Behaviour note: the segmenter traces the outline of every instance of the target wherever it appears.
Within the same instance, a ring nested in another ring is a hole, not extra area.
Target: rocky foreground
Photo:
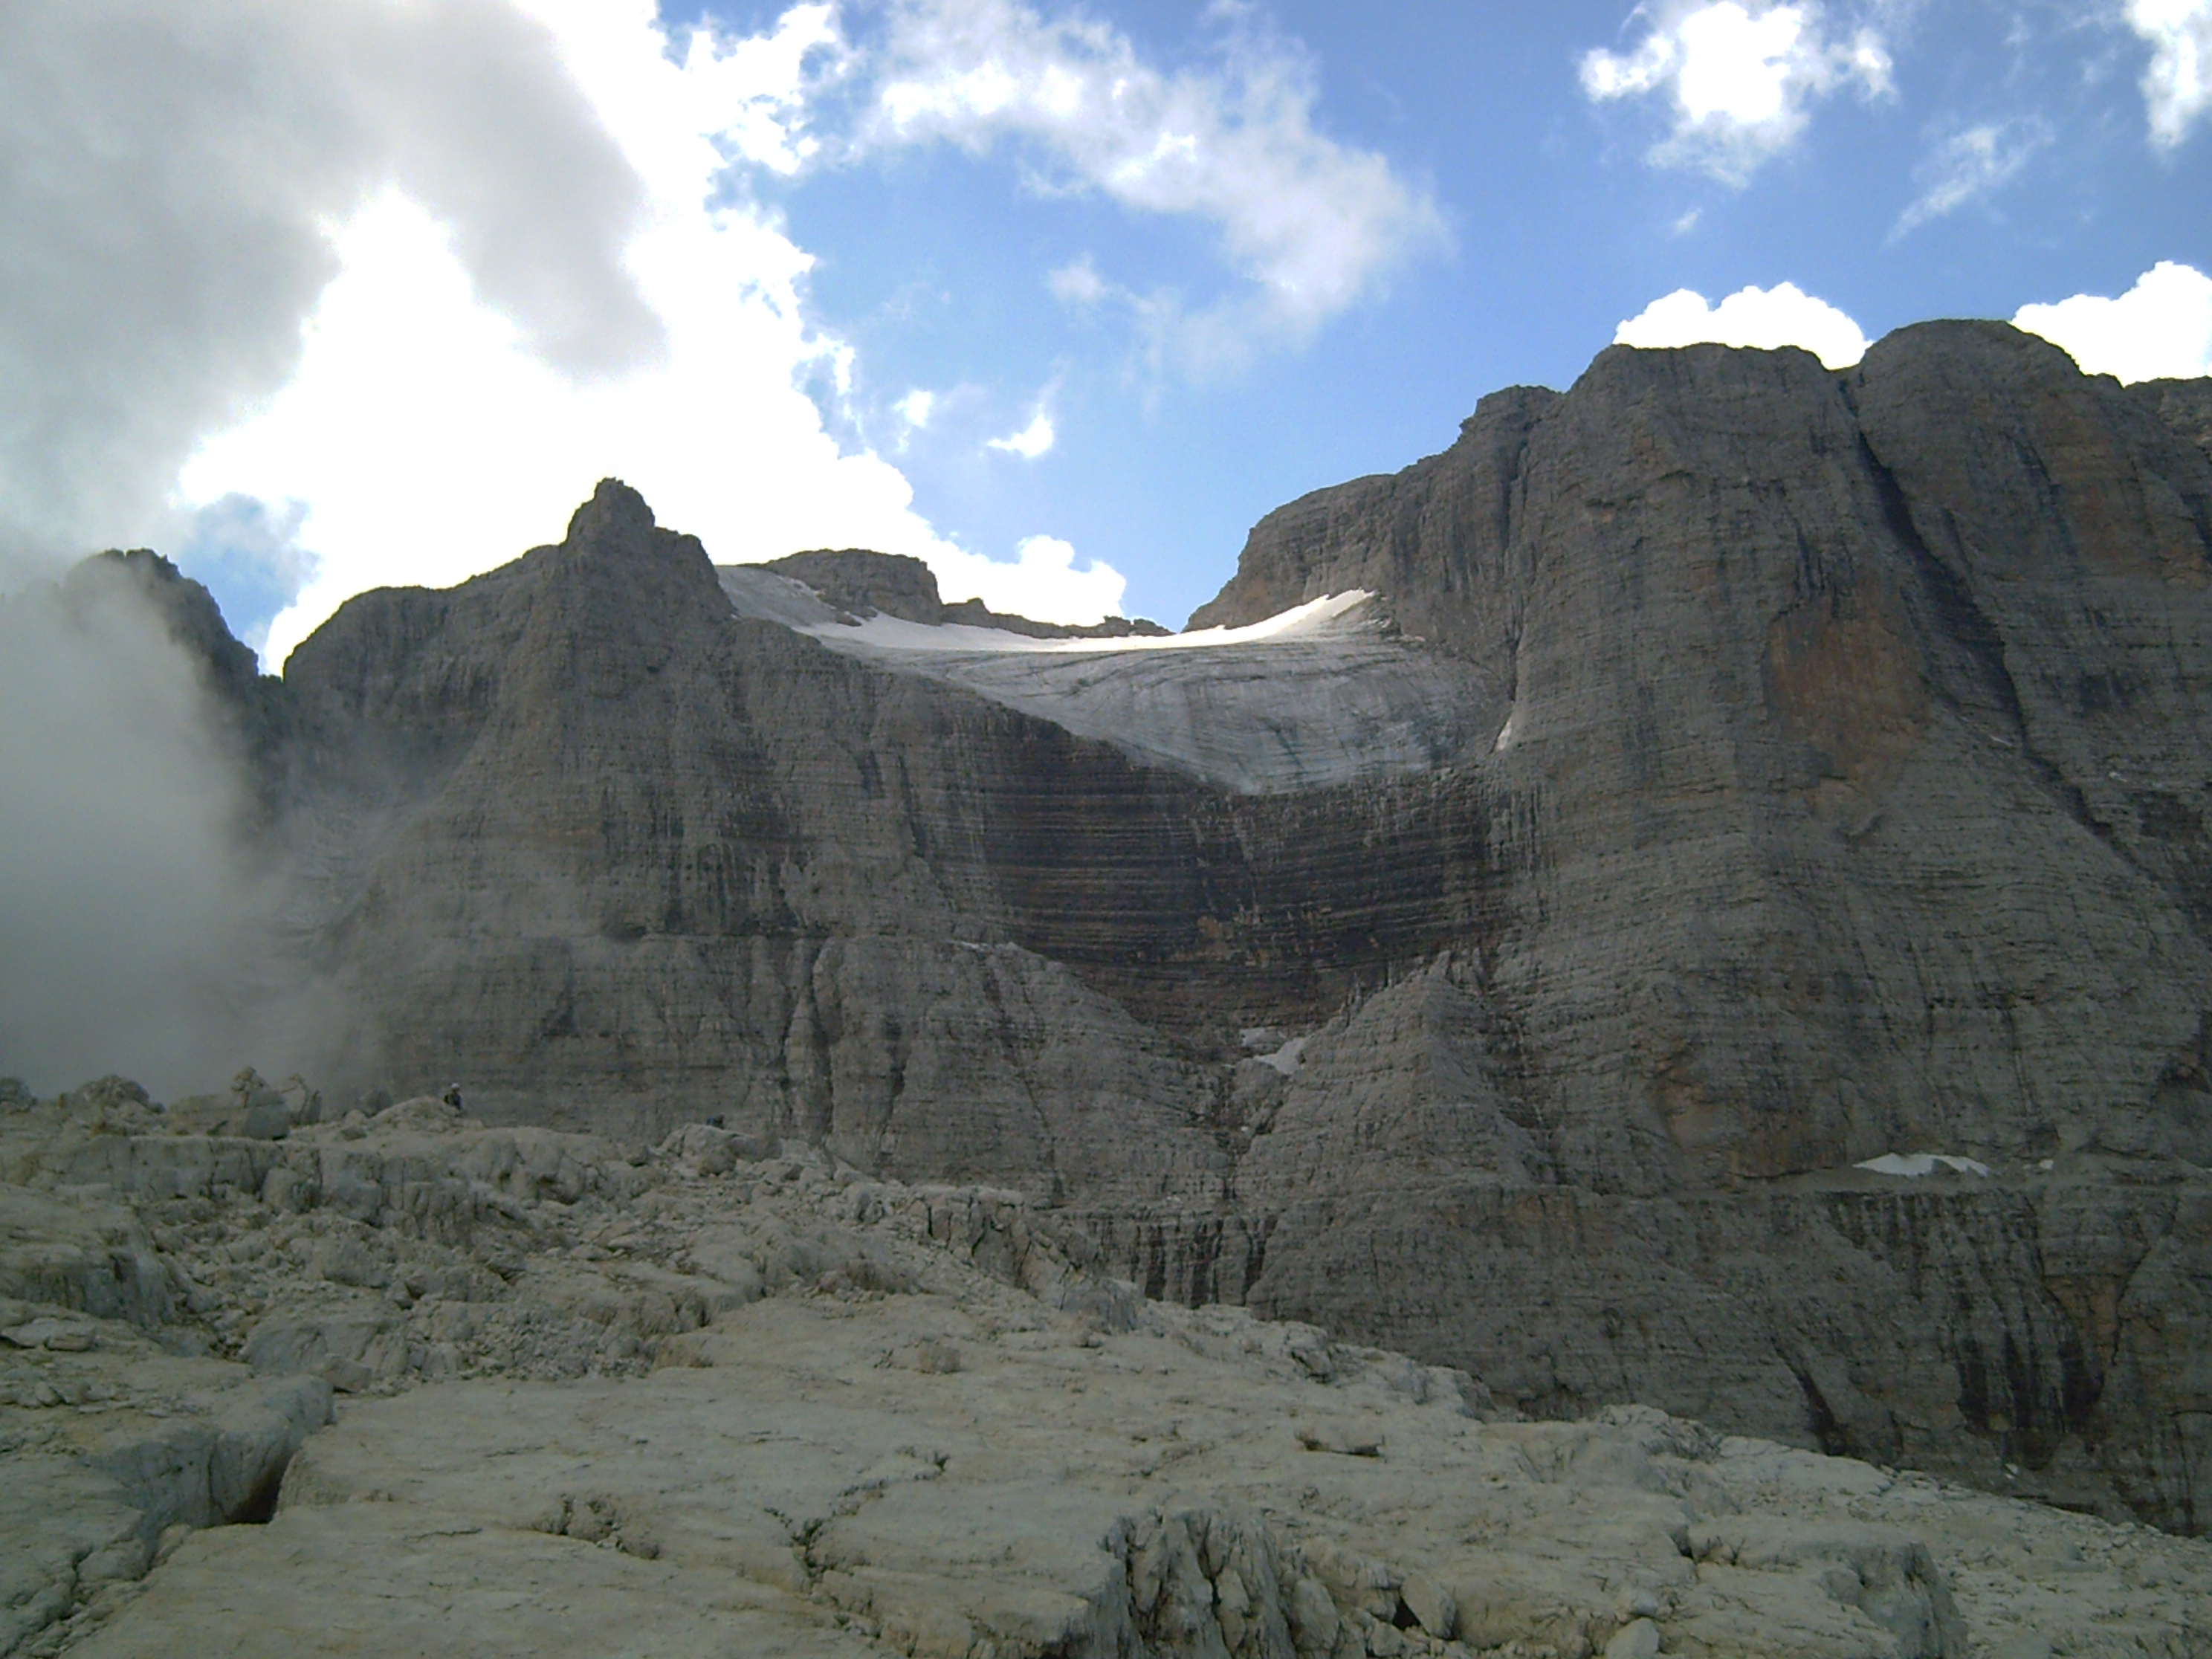
[[[539,1128],[487,1127],[428,1097],[328,1122],[313,1094],[244,1084],[236,1096],[161,1110],[115,1079],[43,1103],[8,1089],[0,1143],[0,1654],[501,1654],[1101,1656],[1607,1655],[2063,1656],[2212,1653],[2212,1545],[1708,1429],[1645,1407],[1614,1407],[1590,1421],[1517,1421],[1475,1377],[1231,1308],[1165,1305],[1108,1276],[1088,1235],[1006,1191],[877,1182],[815,1149],[695,1123],[647,1148]]]

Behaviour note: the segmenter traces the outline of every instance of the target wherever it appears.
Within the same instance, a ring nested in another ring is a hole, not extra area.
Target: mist
[[[135,1078],[162,1097],[222,1088],[241,1065],[281,1066],[289,1056],[277,988],[293,979],[277,957],[270,885],[255,873],[247,849],[252,805],[238,734],[213,696],[208,667],[178,643],[138,578],[121,560],[102,559],[0,600],[0,1073],[21,1077],[43,1095],[111,1072]]]
[[[304,977],[281,951],[273,884],[260,874],[239,714],[214,692],[205,657],[219,634],[181,647],[144,589],[151,559],[68,563],[98,547],[238,537],[238,501],[191,516],[175,496],[179,469],[204,442],[282,387],[298,367],[304,322],[337,268],[332,229],[381,191],[403,190],[440,220],[480,298],[509,315],[532,349],[569,376],[586,380],[653,360],[664,342],[623,260],[644,204],[644,185],[562,66],[551,35],[516,8],[469,0],[8,0],[0,16],[0,1069],[47,1091],[113,1071],[167,1095],[222,1087],[241,1065],[288,1069]],[[236,552],[274,551],[232,589],[300,582],[296,512]]]

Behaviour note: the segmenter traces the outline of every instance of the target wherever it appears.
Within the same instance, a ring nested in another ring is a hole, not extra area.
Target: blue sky
[[[2212,369],[2212,0],[1797,0],[1486,6],[866,0],[793,6],[641,0],[427,0],[402,14],[386,0],[204,0],[189,39],[156,0],[104,0],[143,13],[143,64],[119,62],[73,0],[26,0],[46,82],[3,86],[0,147],[52,155],[86,108],[113,124],[158,118],[173,164],[129,163],[88,124],[76,188],[43,204],[0,191],[0,240],[35,248],[52,295],[29,291],[0,350],[29,365],[51,418],[0,429],[0,549],[149,539],[180,553],[273,661],[349,593],[383,581],[455,581],[550,537],[600,472],[620,472],[725,562],[850,543],[928,557],[951,595],[1079,619],[1109,605],[1176,623],[1226,580],[1251,521],[1300,493],[1441,449],[1485,392],[1520,381],[1564,386],[1612,339],[1799,341],[1848,362],[1856,339],[1936,315],[2022,318],[2124,377]],[[276,62],[316,96],[274,105],[184,62],[237,51]],[[62,326],[94,270],[113,291],[77,348]],[[116,215],[143,228],[143,282],[114,256]],[[167,366],[135,380],[101,353]]]
[[[860,346],[864,412],[914,386],[975,386],[973,418],[917,435],[900,460],[932,522],[979,546],[1004,546],[1040,525],[1129,575],[1131,604],[1174,622],[1218,587],[1252,520],[1305,490],[1367,471],[1393,470],[1445,445],[1482,392],[1520,381],[1567,386],[1626,317],[1680,287],[1711,296],[1787,281],[1849,313],[1870,336],[1932,315],[2010,316],[2024,303],[2123,292],[2161,258],[2212,270],[2212,130],[2168,150],[2149,143],[2140,81],[2149,52],[2118,17],[2076,7],[1963,3],[1900,12],[1887,32],[1893,93],[1869,97],[1850,87],[1810,100],[1804,128],[1736,178],[1652,155],[1674,125],[1663,96],[1597,103],[1583,91],[1577,67],[1592,49],[1630,50],[1649,25],[1620,4],[1340,6],[1287,0],[1243,22],[1274,33],[1310,66],[1316,126],[1346,144],[1373,150],[1436,204],[1449,241],[1411,253],[1309,341],[1262,350],[1239,373],[1192,374],[1152,369],[1123,318],[1072,311],[1047,291],[1047,273],[1082,256],[1131,287],[1167,283],[1203,294],[1230,283],[1206,226],[1132,213],[1092,192],[1064,196],[1023,187],[1024,167],[1051,166],[1006,139],[981,157],[944,145],[799,178],[763,193],[788,213],[795,240],[818,254],[815,301]],[[1224,28],[1197,6],[1154,3],[1101,9],[1151,62],[1214,68]],[[2000,160],[2025,150],[2013,174],[1897,233],[1961,134],[1994,127]],[[983,426],[1018,424],[1024,398],[1054,386],[1056,446],[1031,462],[975,449]],[[749,31],[772,21],[761,7],[710,14]]]

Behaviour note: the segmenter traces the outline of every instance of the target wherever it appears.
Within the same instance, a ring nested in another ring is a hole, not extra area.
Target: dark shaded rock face
[[[1546,1413],[1640,1399],[1717,1424],[2198,1529],[2212,1516],[2212,400],[2203,382],[2121,388],[2001,325],[1934,324],[1896,333],[1840,375],[1802,352],[1607,350],[1571,391],[1497,393],[1441,456],[1293,502],[1255,527],[1235,578],[1193,625],[1247,623],[1355,587],[1380,595],[1406,653],[1444,653],[1498,729],[1474,759],[1334,787],[1238,793],[988,700],[732,613],[704,550],[610,483],[553,546],[450,592],[364,594],[298,650],[284,675],[298,920],[350,1013],[329,1041],[331,1073],[408,1093],[462,1079],[477,1104],[515,1115],[619,1121],[726,1113],[732,1127],[806,1136],[887,1176],[1004,1181],[1085,1215],[1125,1271],[1158,1295],[1238,1300],[1478,1371],[1500,1396]],[[899,563],[845,552],[782,562],[831,607],[959,621]],[[1991,1171],[1900,1178],[1853,1166],[1918,1152],[1975,1159]]]
[[[878,612],[911,621],[936,625],[943,621],[945,608],[933,572],[918,558],[850,549],[805,550],[768,563],[763,568],[807,584],[827,604],[842,611],[865,615]]]

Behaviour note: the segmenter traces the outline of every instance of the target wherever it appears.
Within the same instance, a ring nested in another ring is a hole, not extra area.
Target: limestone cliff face
[[[337,764],[305,813],[325,835],[356,826],[318,921],[355,1014],[331,1064],[403,1088],[452,1075],[492,1109],[654,1118],[721,1111],[756,1127],[816,1139],[868,1165],[930,1172],[959,1164],[1004,1180],[1146,1197],[1191,1179],[1217,1155],[1183,1127],[1203,1084],[1123,1010],[1012,939],[1024,836],[1042,836],[1041,792],[1080,783],[1101,759],[1050,728],[860,669],[781,629],[732,617],[697,541],[656,529],[635,494],[610,483],[577,515],[567,541],[446,595],[367,595],[301,649],[287,674]],[[364,793],[347,771],[359,754],[405,756],[375,813],[337,811]],[[1010,854],[994,881],[977,850],[994,839]]]
[[[1497,393],[1442,456],[1294,502],[1255,527],[1235,578],[1193,626],[1237,628],[1357,588],[1396,624],[1358,635],[1359,672],[1455,698],[1453,734],[1415,765],[1224,774],[1202,739],[1162,744],[1150,650],[1191,720],[1193,678],[1282,676],[1355,649],[1328,631],[1164,641],[959,635],[962,650],[1091,651],[1134,688],[1060,724],[1053,709],[1097,679],[1066,654],[958,678],[825,621],[861,593],[896,619],[910,573],[849,553],[786,562],[817,594],[743,617],[702,550],[608,483],[556,546],[448,592],[363,595],[286,667],[298,916],[349,1012],[330,1068],[404,1093],[455,1079],[502,1113],[617,1121],[725,1112],[734,1126],[805,1136],[887,1176],[1004,1181],[1081,1212],[1148,1289],[1315,1321],[1480,1372],[1500,1395],[1547,1413],[1636,1397],[1727,1425],[2196,1526],[2212,1523],[2212,398],[2204,382],[2120,388],[2000,325],[1907,329],[1839,375],[1801,352],[1607,350],[1570,391]],[[1902,1180],[1853,1166],[1918,1152],[1976,1159],[1992,1173]],[[1316,702],[1264,741],[1310,747]],[[1154,724],[1122,733],[1097,708],[1128,707]]]
[[[1237,1176],[1241,1210],[1200,1249],[1131,1237],[1170,1276],[1202,1255],[1208,1284],[1280,1312],[1392,1333],[1462,1332],[1461,1358],[1525,1401],[1565,1410],[1668,1376],[1680,1393],[1890,1457],[1978,1442],[2075,1500],[2104,1480],[2168,1521],[2212,1516],[2201,1396],[2178,1360],[2208,1346],[2201,1171],[2212,1151],[2205,1069],[2206,701],[2212,667],[2212,488],[2198,385],[2123,391],[2008,328],[1939,324],[1894,335],[1842,377],[1798,353],[1607,351],[1563,400],[1488,399],[1455,448],[1392,480],[1364,480],[1263,520],[1210,620],[1228,623],[1351,582],[1371,587],[1514,688],[1498,754],[1466,780],[1489,900],[1455,955],[1325,1031]],[[2027,1182],[1937,1194],[1853,1175],[1850,1164],[1905,1149],[1975,1149]],[[1450,1170],[1427,1153],[1441,1108],[1455,1105],[1468,1144]],[[1522,1126],[1540,1162],[1485,1125]],[[1476,498],[1499,503],[1490,517],[1437,509]]]
[[[1364,481],[1263,521],[1213,614],[1226,621],[1349,582],[1373,586],[1513,688],[1494,757],[1466,775],[1467,817],[1483,825],[1481,988],[1515,1026],[1516,1089],[1577,1170],[1623,1189],[1796,1175],[1923,1141],[2042,1156],[2094,1144],[2131,1154],[2212,1157],[2198,1077],[2212,960],[2206,955],[2203,722],[2212,659],[2212,459],[2110,383],[2086,380],[2055,349],[1995,325],[1936,325],[1893,336],[1841,378],[1801,353],[1610,351],[1531,428],[1528,397],[1487,400],[1459,447],[1390,482]],[[1432,502],[1482,494],[1504,504],[1492,519],[1434,513]],[[1516,476],[1497,489],[1501,428],[1519,433]],[[1475,571],[1483,603],[1441,603]]]

